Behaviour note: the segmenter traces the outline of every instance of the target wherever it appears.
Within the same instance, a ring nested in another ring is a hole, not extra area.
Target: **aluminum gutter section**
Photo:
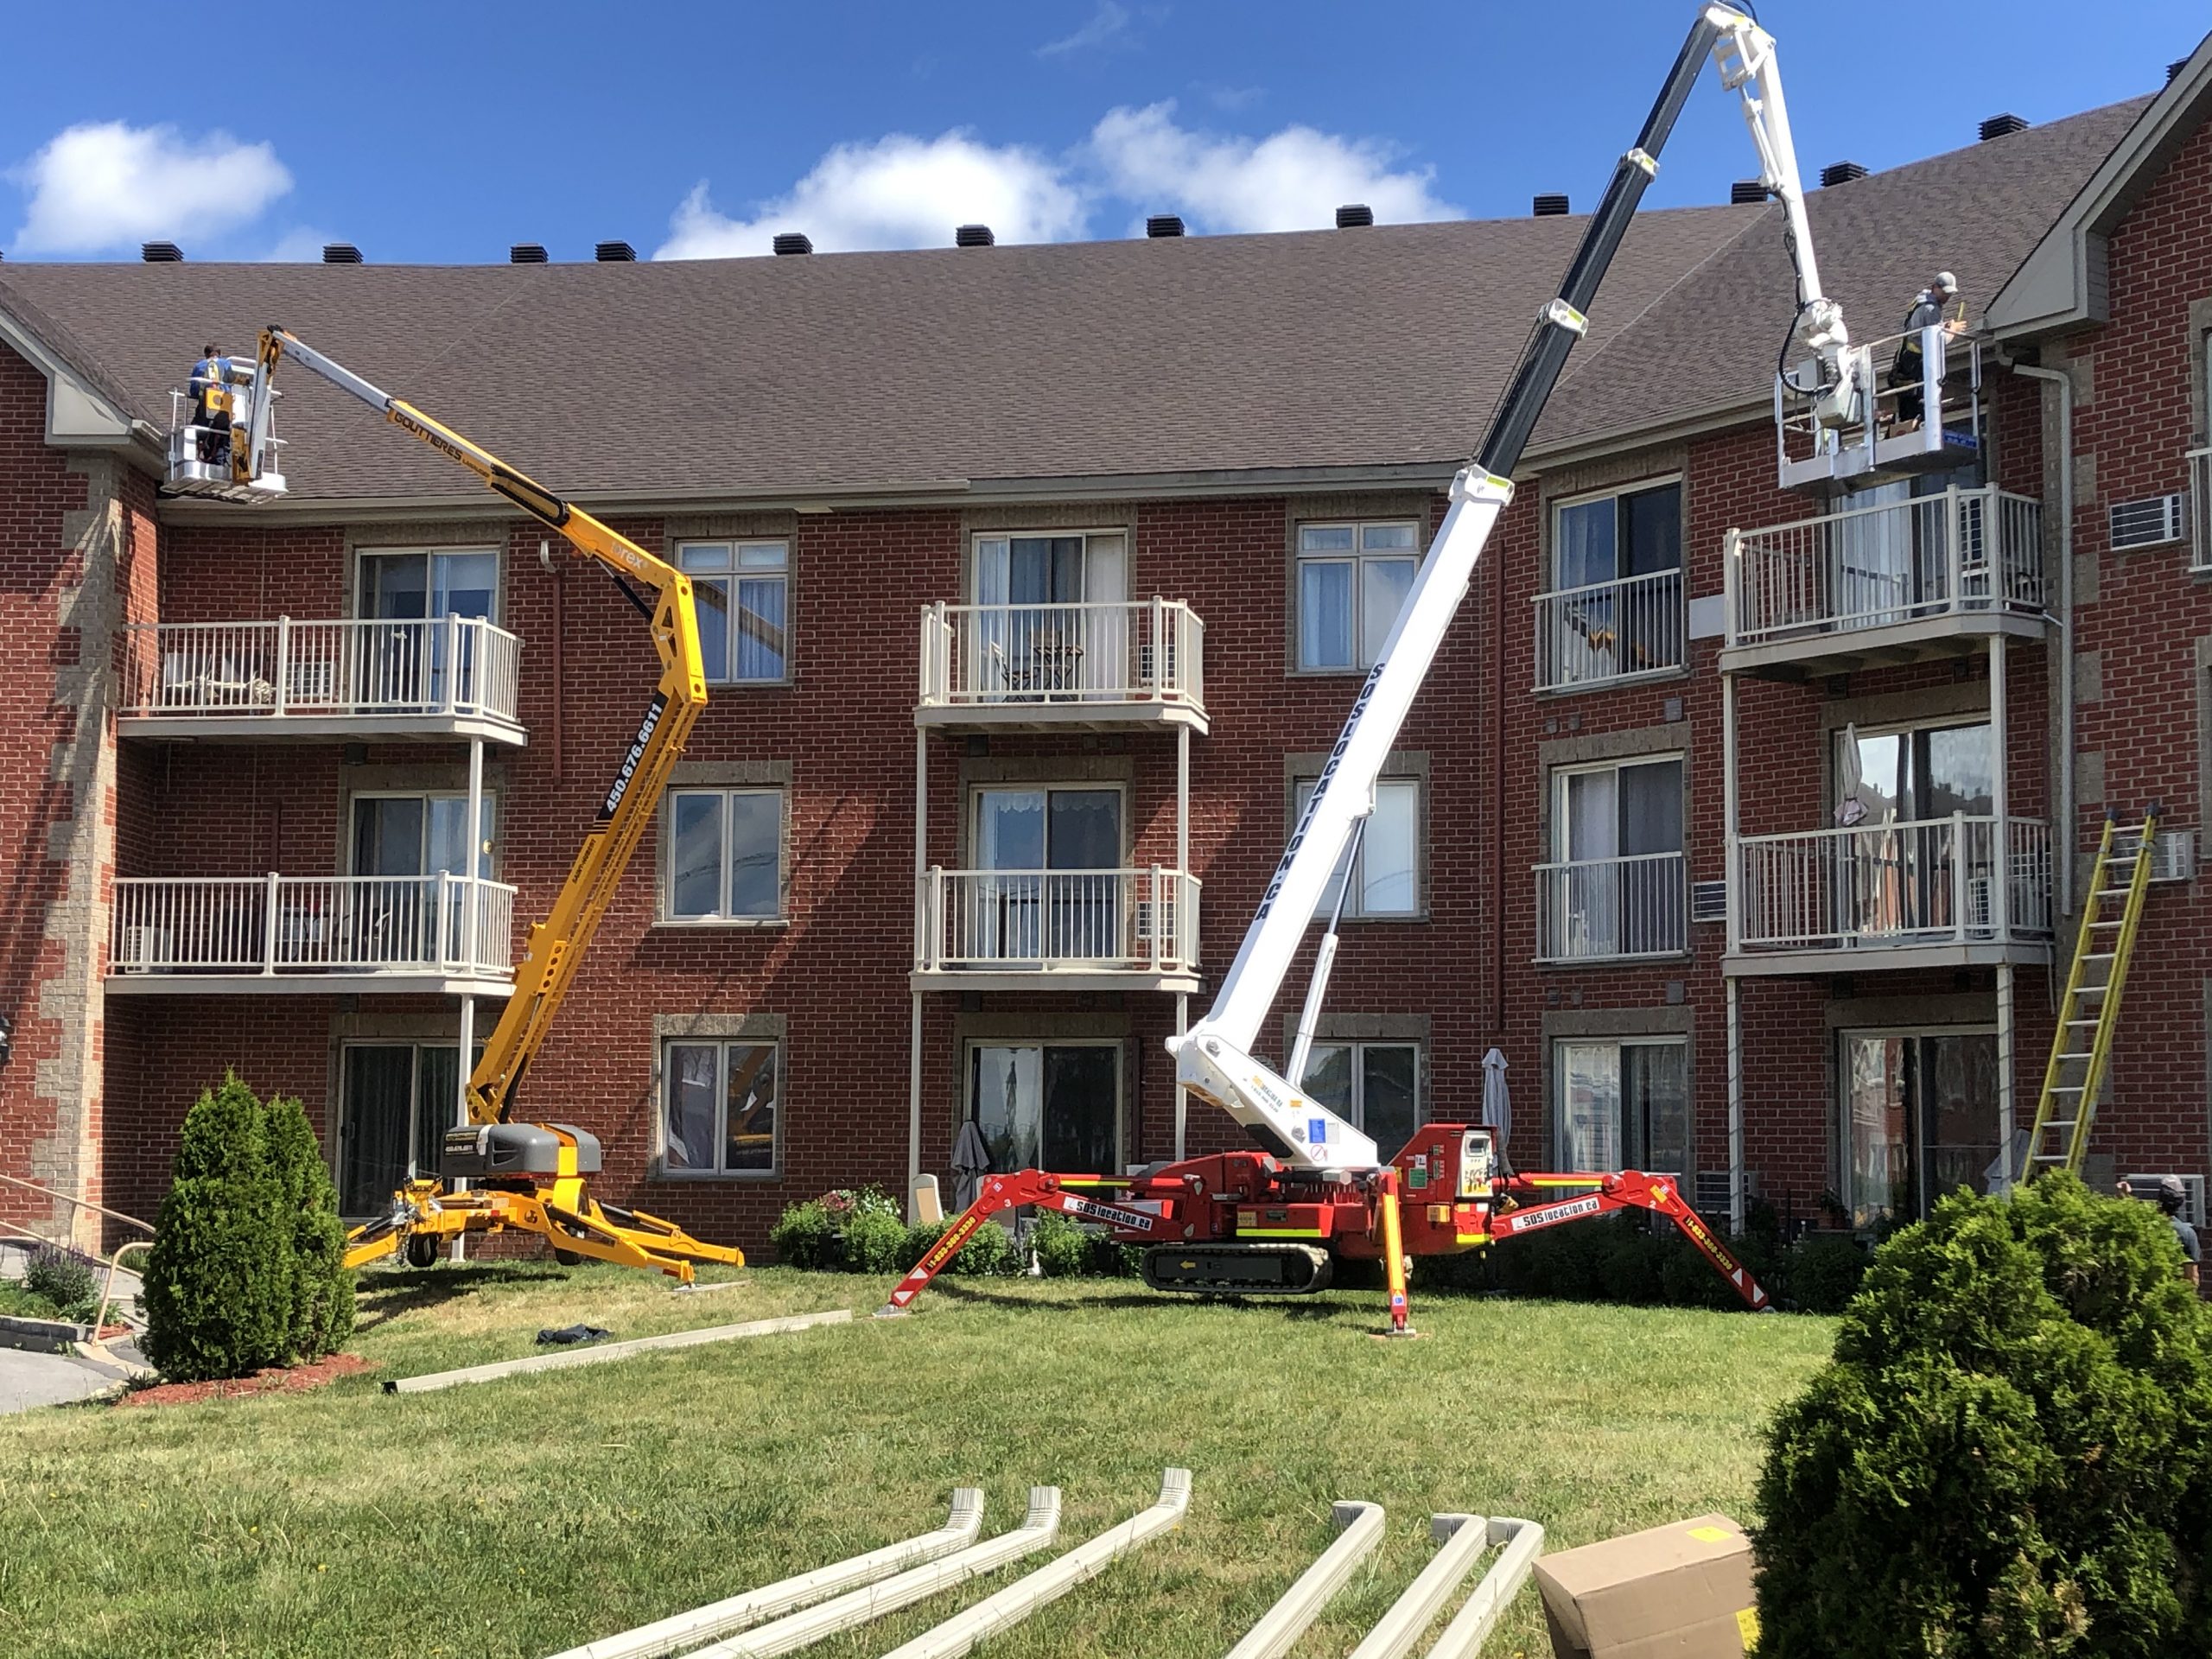
[[[1489,1539],[1485,1517],[1448,1512],[1432,1516],[1432,1531],[1443,1545],[1369,1635],[1354,1649],[1350,1659],[1404,1659],[1461,1582],[1473,1568],[1488,1548]]]
[[[1171,1467],[1164,1471],[1159,1501],[1152,1507],[886,1655],[884,1659],[961,1659],[983,1639],[1014,1626],[1077,1586],[1099,1574],[1116,1559],[1151,1539],[1178,1527],[1188,1508],[1192,1478],[1190,1471]]]
[[[964,1487],[954,1491],[947,1522],[938,1529],[703,1606],[567,1650],[552,1659],[657,1659],[805,1607],[858,1586],[866,1585],[971,1545],[979,1531],[985,1497],[981,1489]]]
[[[1486,1640],[1521,1586],[1529,1579],[1545,1541],[1544,1528],[1535,1522],[1510,1517],[1491,1517],[1486,1527],[1488,1543],[1505,1547],[1429,1652],[1427,1659],[1477,1659]]]
[[[1364,1501],[1338,1501],[1332,1505],[1332,1515],[1341,1533],[1225,1657],[1229,1659],[1281,1659],[1382,1537],[1384,1510],[1378,1505]]]
[[[1048,1545],[1058,1535],[1061,1491],[1056,1487],[1033,1487],[1023,1527],[933,1562],[919,1566],[882,1582],[856,1589],[836,1599],[697,1649],[690,1659],[761,1659],[799,1650],[842,1631],[865,1624],[913,1603],[952,1588]]]

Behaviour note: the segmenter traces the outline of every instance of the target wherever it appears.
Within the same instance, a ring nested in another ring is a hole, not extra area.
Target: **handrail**
[[[124,1223],[150,1235],[156,1232],[154,1226],[137,1218],[39,1184],[0,1173],[0,1181],[41,1193]]]
[[[1679,671],[1686,664],[1687,615],[1684,605],[1684,572],[1678,567],[1531,594],[1535,628],[1535,690],[1542,690]]]
[[[1203,709],[1204,623],[1186,602],[1156,596],[1149,601],[1056,603],[931,604],[921,608],[918,699],[924,707],[985,707],[1074,703],[1158,702]]]
[[[359,717],[441,715],[517,721],[520,639],[487,619],[449,613],[441,617],[245,620],[136,624],[124,628],[124,671],[118,712],[127,717],[280,719],[308,715]]]

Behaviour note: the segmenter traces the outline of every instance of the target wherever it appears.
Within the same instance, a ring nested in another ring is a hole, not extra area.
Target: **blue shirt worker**
[[[1923,330],[1945,323],[1944,310],[1957,296],[1957,279],[1950,271],[1939,271],[1929,285],[1917,295],[1904,325],[1903,335],[1887,376],[1888,385],[1898,390],[1895,423],[1901,428],[1916,424],[1924,418],[1924,357],[1922,340]]]
[[[230,455],[233,394],[231,388],[232,365],[214,343],[203,346],[203,355],[192,370],[192,426],[200,429],[197,439],[199,461],[210,465],[228,465]]]
[[[2199,1285],[2202,1255],[2202,1247],[2196,1229],[2183,1218],[2181,1212],[2186,1205],[2187,1194],[2184,1184],[2177,1175],[2163,1176],[2158,1186],[2157,1203],[2171,1224],[2186,1259],[2183,1276],[2194,1287]]]

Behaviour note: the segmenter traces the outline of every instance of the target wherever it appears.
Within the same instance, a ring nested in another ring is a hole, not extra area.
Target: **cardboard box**
[[[1540,1558],[1535,1567],[1554,1651],[1560,1659],[1738,1659],[1755,1646],[1758,1635],[1751,1548],[1741,1528],[1726,1516],[1713,1514]]]

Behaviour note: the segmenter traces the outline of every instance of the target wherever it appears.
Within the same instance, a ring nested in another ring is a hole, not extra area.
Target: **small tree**
[[[288,1325],[289,1354],[295,1360],[316,1359],[340,1348],[352,1331],[354,1317],[353,1275],[342,1266],[346,1233],[338,1214],[336,1192],[302,1102],[277,1095],[266,1103],[265,1120],[270,1160],[289,1224],[292,1273]]]
[[[264,1109],[251,1090],[232,1073],[220,1086],[204,1093],[185,1118],[172,1185],[157,1213],[156,1237],[143,1273],[147,1357],[166,1376],[180,1382],[243,1376],[283,1358],[289,1346],[292,1283],[289,1230],[280,1187],[270,1167]]]
[[[2167,1224],[2149,1205],[2094,1196],[2071,1176],[2043,1178],[2009,1200],[1956,1193],[1878,1251],[1841,1325],[1833,1361],[1777,1420],[1761,1484],[1757,1542],[1762,1659],[1869,1659],[1906,1652],[1955,1659],[2035,1655],[2178,1659],[2212,1651],[2212,1322],[2179,1274],[2180,1255]]]

